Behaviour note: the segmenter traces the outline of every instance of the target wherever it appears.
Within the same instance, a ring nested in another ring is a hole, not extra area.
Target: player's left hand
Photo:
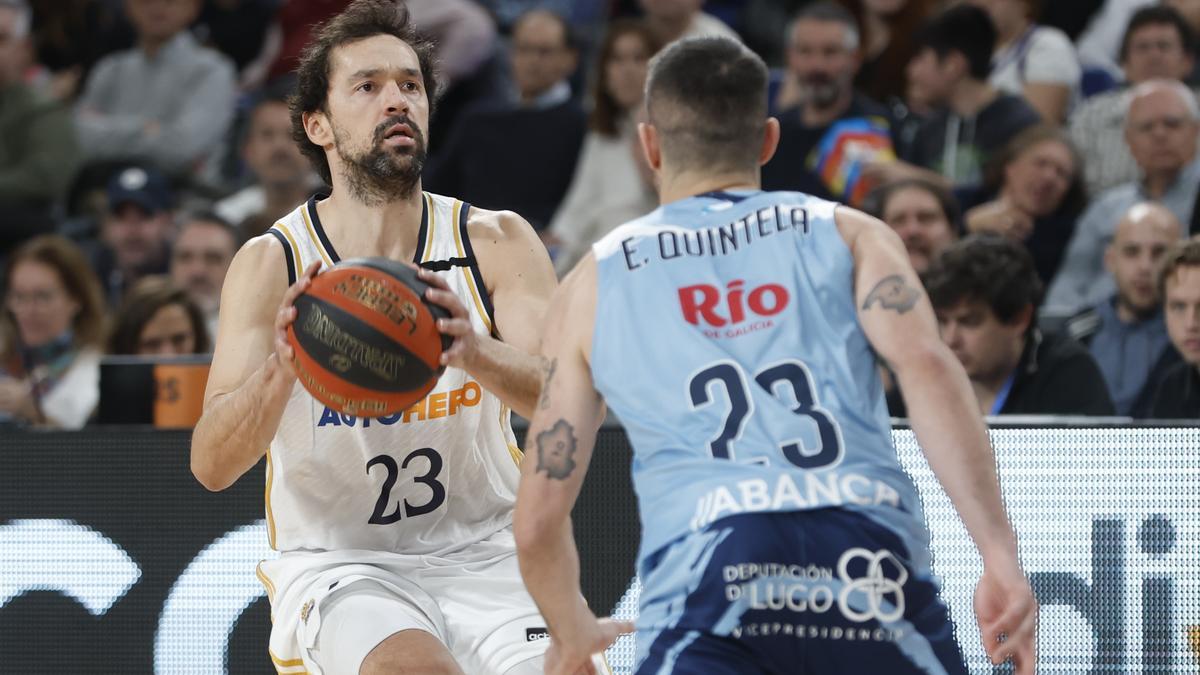
[[[432,271],[422,268],[418,270],[418,278],[432,286],[425,292],[427,300],[446,309],[451,314],[449,318],[438,319],[437,327],[440,332],[451,337],[453,341],[448,349],[441,354],[440,361],[442,365],[466,369],[478,352],[478,337],[471,322],[469,313],[462,302],[449,286],[445,280]]]
[[[584,629],[570,639],[561,641],[553,636],[545,657],[545,674],[550,675],[606,675],[595,668],[593,655],[604,652],[620,635],[634,631],[634,626],[632,622],[609,619],[593,620]]]

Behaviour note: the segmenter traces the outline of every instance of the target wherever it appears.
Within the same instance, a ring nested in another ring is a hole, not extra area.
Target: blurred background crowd
[[[656,207],[655,187],[637,148],[636,129],[648,60],[663,44],[688,35],[726,35],[741,40],[773,67],[769,109],[783,127],[779,150],[763,170],[764,189],[800,191],[848,203],[881,218],[898,232],[934,303],[944,339],[968,369],[982,413],[1200,418],[1200,109],[1199,0],[405,0],[418,26],[437,41],[444,86],[431,127],[423,187],[487,208],[514,210],[534,225],[562,275],[607,231]],[[296,146],[287,102],[295,64],[314,27],[349,4],[345,0],[0,0],[0,274],[5,312],[0,317],[0,423],[76,428],[88,423],[97,408],[99,365],[104,355],[203,355],[213,344],[225,270],[240,245],[325,188]],[[892,389],[888,408],[902,417],[903,399]]]

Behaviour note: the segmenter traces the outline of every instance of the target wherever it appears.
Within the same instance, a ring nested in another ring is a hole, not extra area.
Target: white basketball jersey
[[[280,551],[368,550],[412,554],[438,554],[469,546],[510,524],[518,484],[521,453],[511,428],[509,409],[462,370],[448,367],[429,396],[404,412],[381,418],[361,418],[338,414],[313,398],[297,381],[267,455],[266,514],[271,546]],[[468,309],[476,330],[495,335],[491,306],[467,233],[468,203],[424,192],[424,207],[415,262],[440,274]],[[284,245],[291,281],[312,263],[320,260],[323,269],[340,261],[319,221],[314,197],[268,230]]]

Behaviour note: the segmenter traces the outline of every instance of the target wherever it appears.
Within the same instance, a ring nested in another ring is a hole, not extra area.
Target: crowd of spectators
[[[402,0],[421,29],[436,40],[443,85],[428,135],[423,187],[482,207],[517,211],[536,229],[563,275],[608,231],[657,207],[657,196],[636,133],[648,61],[663,45],[685,36],[724,35],[744,41],[772,66],[769,108],[783,131],[777,153],[763,167],[764,189],[801,191],[864,209],[895,228],[929,292],[945,340],[967,369],[982,413],[1200,418],[1200,126],[1199,1],[1095,0],[1083,3],[1005,0]],[[75,428],[85,424],[97,405],[99,364],[104,354],[163,356],[205,353],[214,341],[224,273],[239,246],[327,187],[298,147],[288,104],[293,69],[315,25],[339,12],[351,0],[0,0],[0,388],[0,422]],[[901,399],[893,388],[888,405],[903,416]]]

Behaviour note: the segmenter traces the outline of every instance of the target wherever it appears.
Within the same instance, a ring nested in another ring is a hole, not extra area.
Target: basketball
[[[419,279],[415,269],[385,258],[362,258],[343,261],[315,277],[307,291],[296,298],[297,317],[288,329],[288,339],[295,352],[294,364],[301,383],[316,399],[338,412],[374,418],[400,412],[422,399],[433,388],[444,369],[439,363],[440,355],[452,341],[437,330],[436,319],[450,317],[445,308],[425,302],[424,294],[429,285]]]

